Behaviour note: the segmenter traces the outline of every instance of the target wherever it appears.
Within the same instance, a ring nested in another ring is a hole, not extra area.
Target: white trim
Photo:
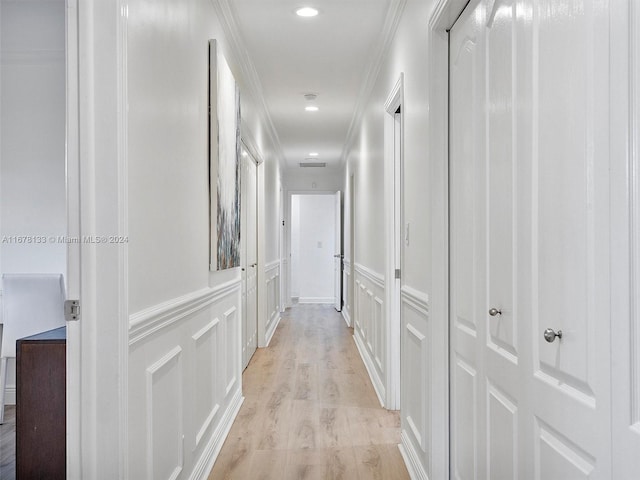
[[[66,95],[66,185],[67,235],[71,238],[80,238],[80,178],[79,145],[79,78],[78,49],[79,37],[78,30],[79,24],[77,0],[67,0],[65,21]],[[66,466],[68,478],[80,478],[82,461],[81,454],[82,437],[81,426],[84,414],[82,407],[81,384],[81,359],[82,341],[80,325],[71,323],[67,327],[66,362],[67,366],[66,379],[66,394],[67,398],[66,415],[67,443],[66,441],[67,459]],[[81,267],[80,262],[80,244],[68,243],[67,248],[67,267],[66,290],[69,298],[80,298]]]
[[[399,78],[389,94],[384,106],[384,187],[385,209],[384,215],[385,227],[385,276],[387,280],[385,284],[385,314],[387,331],[386,336],[386,369],[387,404],[390,409],[400,409],[401,378],[400,362],[401,322],[400,296],[401,280],[396,278],[395,270],[401,268],[401,254],[402,248],[400,240],[402,227],[402,170],[404,151],[404,112],[405,108],[404,95],[404,74],[400,73]],[[399,127],[396,120],[396,111],[401,107]],[[400,137],[400,145],[397,145],[396,136]]]
[[[422,292],[407,285],[403,285],[401,289],[401,300],[403,304],[407,304],[425,317],[429,317],[429,299],[427,294]]]
[[[267,273],[267,274],[273,270],[277,269],[280,265],[280,260],[276,260],[264,265],[265,266],[265,273]]]
[[[354,268],[356,273],[362,276],[368,280],[381,289],[384,289],[385,281],[384,276],[358,263],[355,263]]]
[[[347,326],[347,327],[351,328],[352,327],[351,323],[351,319],[347,310],[349,310],[347,308],[343,308],[341,312],[343,319],[344,319]]]
[[[353,338],[359,353],[367,370],[381,407],[386,408],[384,403],[385,393],[384,385],[382,380],[379,376],[372,360],[367,351],[366,346],[362,344],[362,341],[358,335],[354,333]]]
[[[427,81],[430,114],[427,134],[430,140],[428,155],[430,159],[429,175],[432,180],[430,187],[432,233],[430,280],[431,286],[429,309],[431,318],[436,320],[431,322],[430,357],[430,428],[428,433],[430,437],[429,472],[432,478],[450,478],[450,450],[449,361],[449,186],[448,135],[449,113],[448,107],[449,49],[448,31],[467,4],[467,0],[439,0],[428,21],[427,38],[428,51],[426,61],[429,66],[429,77]],[[406,449],[411,443],[403,436],[403,443]]]
[[[143,310],[130,316],[129,325],[129,342],[130,346],[180,320],[193,314],[209,305],[218,301],[223,298],[239,291],[241,282],[239,278],[220,285],[214,288],[206,288]]]
[[[397,445],[399,449],[410,476],[411,480],[430,480],[427,474],[419,460],[419,457],[413,446],[409,440],[408,436],[404,430],[401,433],[401,444]]]
[[[299,297],[298,303],[301,304],[334,304],[334,297]]]
[[[223,417],[196,464],[189,478],[191,480],[206,480],[210,473],[235,420],[244,401],[239,388],[230,403]]]
[[[281,319],[281,315],[279,314],[278,314],[276,319],[267,330],[265,347],[268,347],[276,331]]]

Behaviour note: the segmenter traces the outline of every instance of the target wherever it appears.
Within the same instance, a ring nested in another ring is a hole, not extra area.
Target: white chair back
[[[1,357],[16,357],[16,340],[25,337],[60,327],[65,326],[64,310],[65,292],[63,274],[3,274],[2,279],[2,296],[3,304]]]

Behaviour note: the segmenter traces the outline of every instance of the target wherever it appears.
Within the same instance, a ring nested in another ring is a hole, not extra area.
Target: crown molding
[[[360,89],[354,112],[347,134],[345,142],[340,158],[340,166],[346,165],[346,157],[353,143],[357,129],[356,128],[361,122],[367,104],[370,98],[382,67],[383,62],[387,55],[395,35],[403,12],[406,4],[408,0],[391,0],[385,17],[386,19],[378,43],[373,51],[367,72]]]
[[[250,94],[256,102],[260,115],[265,126],[265,131],[270,139],[281,167],[284,167],[284,155],[278,134],[269,112],[265,99],[264,92],[258,74],[252,61],[248,53],[243,39],[240,30],[235,9],[233,6],[233,0],[211,0],[213,6],[216,12],[225,35],[230,52],[240,69],[243,81]]]

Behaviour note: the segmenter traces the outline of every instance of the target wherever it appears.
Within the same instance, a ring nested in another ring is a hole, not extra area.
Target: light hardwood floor
[[[385,411],[380,405],[352,337],[354,331],[348,328],[341,316],[331,306],[297,305],[285,313],[269,347],[257,351],[243,375],[244,403],[210,475],[209,480],[232,479],[250,480],[275,479],[362,479],[409,479],[408,473],[397,446],[400,441],[400,422],[398,412]]]
[[[5,405],[4,424],[0,425],[0,480],[15,480],[15,420],[16,416],[15,411],[15,405]]]

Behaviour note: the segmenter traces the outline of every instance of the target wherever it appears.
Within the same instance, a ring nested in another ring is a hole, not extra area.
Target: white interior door
[[[242,333],[243,343],[242,347],[243,369],[247,366],[257,347],[257,280],[258,276],[257,259],[257,164],[247,150],[243,149],[242,159],[241,194],[241,217],[242,227],[241,231],[242,265],[242,300],[243,312]]]
[[[451,477],[460,479],[481,478],[564,479],[611,478],[610,402],[609,213],[607,86],[607,46],[606,15],[590,1],[558,0],[536,1],[485,0],[471,3],[450,31],[450,78],[451,372]]]
[[[342,309],[342,267],[343,263],[342,244],[342,192],[338,191],[335,195],[335,218],[334,265],[334,307],[339,313]]]

